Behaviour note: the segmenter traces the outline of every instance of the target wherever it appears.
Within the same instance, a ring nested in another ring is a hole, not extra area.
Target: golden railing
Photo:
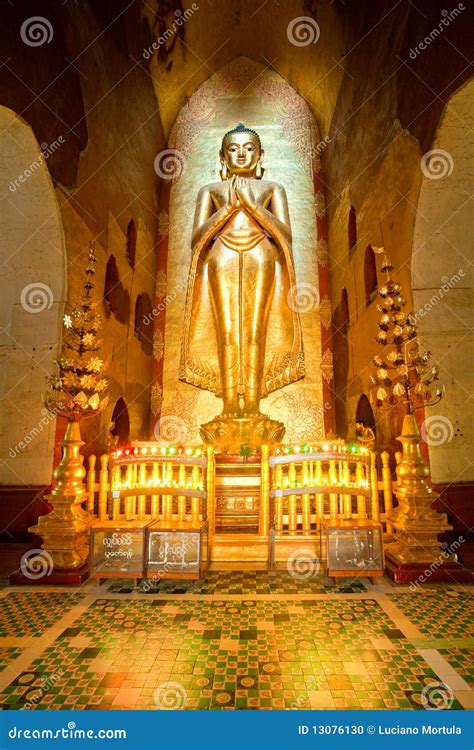
[[[129,448],[113,452],[110,457],[106,455],[101,457],[101,466],[98,485],[96,481],[96,456],[89,457],[89,469],[87,475],[88,511],[100,520],[131,521],[136,520],[191,521],[196,523],[208,517],[213,518],[214,459],[213,448],[177,448],[173,446],[162,446],[155,443],[136,442]]]
[[[267,536],[272,522],[276,533],[316,533],[322,518],[370,518],[384,522],[386,514],[392,509],[394,484],[391,473],[389,452],[384,451],[380,456],[364,447],[338,440],[299,446],[297,452],[290,445],[270,452],[269,446],[262,446],[259,536]],[[87,506],[90,515],[100,520],[199,520],[208,517],[210,535],[214,533],[215,481],[215,456],[211,447],[177,447],[144,442],[132,444],[130,448],[101,456],[98,469],[96,456],[89,456],[86,482]],[[399,463],[401,454],[396,453],[395,460]]]
[[[379,520],[380,515],[379,500],[379,489],[376,466],[376,454],[361,446],[346,444],[343,440],[292,447],[279,448],[268,455],[269,478],[268,490],[262,485],[261,505],[269,509],[262,514],[270,519],[270,525],[277,534],[315,534],[324,519],[367,519]]]

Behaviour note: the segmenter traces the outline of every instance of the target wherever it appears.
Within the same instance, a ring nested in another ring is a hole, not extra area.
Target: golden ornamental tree
[[[385,255],[381,270],[386,273],[386,281],[378,290],[380,302],[377,307],[381,314],[376,340],[383,348],[382,353],[374,357],[375,375],[370,378],[376,389],[377,406],[394,406],[398,403],[403,404],[405,413],[412,414],[416,409],[436,404],[443,396],[443,389],[440,385],[438,369],[432,362],[431,353],[420,349],[419,345],[417,325],[414,316],[406,312],[406,301],[403,296],[401,284],[390,277],[393,267]]]
[[[49,388],[45,398],[45,405],[48,410],[63,416],[70,422],[79,421],[95,415],[106,405],[107,399],[104,394],[109,383],[104,375],[106,368],[105,360],[100,356],[101,342],[98,336],[101,325],[100,316],[93,311],[92,300],[96,260],[93,243],[90,243],[84,285],[80,301],[73,311],[63,316],[64,334],[61,354],[55,361],[57,371],[52,377],[48,378]]]

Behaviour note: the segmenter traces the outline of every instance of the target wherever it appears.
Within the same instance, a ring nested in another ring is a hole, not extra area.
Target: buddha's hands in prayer
[[[253,213],[256,209],[256,203],[254,195],[249,183],[248,179],[238,176],[234,176],[235,181],[234,186],[236,194],[242,207],[246,208]]]
[[[240,204],[236,193],[235,184],[235,180],[236,178],[234,174],[230,181],[228,191],[227,201],[226,206],[228,213],[233,213],[240,209]]]

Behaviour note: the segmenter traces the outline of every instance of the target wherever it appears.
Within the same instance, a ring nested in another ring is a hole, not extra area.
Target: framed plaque
[[[146,577],[161,579],[200,579],[208,566],[209,558],[208,526],[207,522],[192,523],[192,521],[170,522],[159,521],[151,524],[147,529]]]
[[[116,521],[97,521],[90,526],[90,576],[94,578],[130,578],[137,579],[144,577],[145,567],[145,543],[147,522],[133,521],[122,522]]]

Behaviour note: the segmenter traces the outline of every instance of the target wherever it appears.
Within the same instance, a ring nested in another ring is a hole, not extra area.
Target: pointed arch
[[[127,259],[131,268],[134,269],[136,261],[137,237],[137,231],[136,224],[133,218],[131,218],[127,226],[126,253]]]
[[[364,260],[364,278],[365,300],[366,307],[368,307],[375,297],[378,287],[378,283],[376,261],[375,254],[371,245],[368,245],[365,251]]]
[[[350,257],[354,252],[357,245],[357,224],[356,211],[355,207],[351,205],[349,210],[348,221],[348,248]]]
[[[59,354],[66,287],[66,265],[63,227],[54,187],[48,170],[47,163],[31,127],[9,108],[0,106],[0,191],[3,195],[1,256],[2,276],[0,282],[3,318],[0,340],[0,397],[1,403],[0,440],[1,446],[0,483],[7,485],[48,485],[51,479],[56,418],[42,406],[46,377],[52,374],[55,357]]]
[[[110,432],[116,439],[117,447],[121,447],[127,445],[130,441],[130,419],[128,409],[125,401],[123,397],[120,397],[115,403],[111,418],[112,426]]]
[[[318,264],[317,246],[321,249],[326,245],[325,224],[325,200],[316,149],[321,140],[313,114],[300,94],[279,74],[246,57],[240,57],[226,65],[204,82],[183,107],[172,128],[168,145],[176,154],[176,179],[162,185],[162,209],[174,217],[167,239],[167,256],[162,261],[168,289],[166,300],[157,295],[153,308],[164,311],[155,317],[155,326],[164,339],[168,355],[163,364],[155,364],[155,385],[163,394],[163,410],[176,409],[176,394],[185,401],[190,386],[175,382],[179,366],[179,349],[175,344],[182,338],[184,305],[189,264],[193,208],[199,189],[205,184],[219,179],[219,151],[223,134],[241,120],[258,131],[265,151],[265,178],[282,183],[287,191],[293,237],[293,256],[297,283],[310,284],[312,294],[325,302],[323,306],[312,305],[301,317],[306,365],[306,379],[292,385],[292,392],[275,391],[262,404],[262,408],[287,425],[287,440],[297,440],[325,433],[328,413],[332,412],[333,361],[330,328],[331,323],[330,294],[326,260]],[[193,440],[198,437],[198,426],[215,416],[221,406],[213,394],[200,390],[188,439]],[[314,418],[311,423],[295,413],[297,398],[303,398]],[[332,405],[324,410],[320,409],[323,403]]]
[[[474,356],[473,325],[473,267],[470,263],[472,234],[468,229],[472,224],[472,206],[467,197],[474,178],[470,156],[474,143],[468,141],[472,137],[465,125],[474,115],[474,82],[470,81],[459,89],[448,101],[431,149],[420,161],[423,175],[415,222],[412,255],[412,277],[414,314],[418,324],[421,346],[431,351],[435,362],[439,363],[441,380],[445,385],[445,395],[439,404],[425,410],[426,424],[435,434],[439,428],[445,438],[427,443],[433,480],[439,483],[474,481],[472,457],[474,442],[474,427],[465,401],[474,390],[474,378],[472,364]]]
[[[375,435],[376,431],[376,420],[370,401],[365,393],[360,397],[357,405],[355,419],[356,423],[361,423],[365,427],[371,428]]]

